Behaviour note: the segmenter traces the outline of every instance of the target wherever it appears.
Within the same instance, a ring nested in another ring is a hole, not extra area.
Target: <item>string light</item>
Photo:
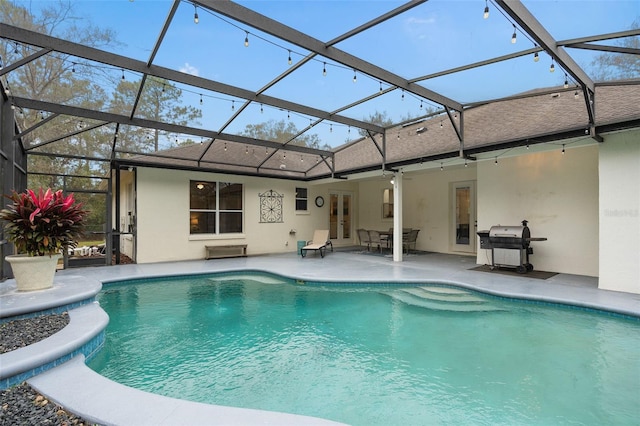
[[[18,54],[19,53],[18,44],[16,41],[15,45],[14,54]]]
[[[565,144],[563,144],[562,147],[562,155],[566,154],[565,153]]]
[[[515,24],[512,24],[514,30],[512,35],[511,42],[513,44],[515,44],[517,39],[516,28]]]
[[[200,94],[200,99],[199,101],[200,105],[203,105],[203,101],[202,94]]]
[[[197,11],[197,7],[194,3],[194,23],[197,24],[199,23],[199,19]]]
[[[224,149],[225,153],[227,150],[227,143],[225,140]]]
[[[422,109],[423,107],[423,102],[421,99],[420,103],[420,107],[418,108]]]
[[[354,69],[353,83],[356,83],[357,81],[357,79],[356,70]]]
[[[404,89],[402,89],[402,91],[401,100],[404,101],[405,96]]]
[[[291,51],[292,50],[288,50],[288,65],[291,65],[292,64]]]
[[[565,88],[565,89],[569,87],[568,78],[567,74],[566,73],[565,71],[565,78],[563,87]]]
[[[249,46],[249,41],[248,37],[249,33],[248,31],[245,31],[246,34],[244,42],[244,46],[247,47]]]
[[[323,62],[323,70],[322,75],[325,76],[327,75],[326,66],[326,62]]]
[[[164,82],[162,85],[162,91],[164,94],[165,90],[165,86],[166,86]]]
[[[443,163],[441,162],[440,166],[440,170],[443,171]]]
[[[466,158],[465,160],[464,167],[468,167],[468,164]]]
[[[534,55],[534,62],[538,62],[539,60],[539,56],[538,52],[535,52]]]
[[[290,111],[287,111],[287,117],[290,121]]]
[[[383,89],[382,87],[382,83],[381,81],[379,82],[380,84],[379,92],[382,93]]]
[[[233,112],[235,109],[235,102],[236,101],[232,100],[232,104],[231,109]]]
[[[260,104],[260,112],[263,113],[264,112],[263,105],[264,104]]]
[[[498,165],[498,159],[496,158],[498,158],[496,155],[494,163],[496,165]]]
[[[578,99],[579,97],[579,95],[577,89],[574,93],[574,99]]]
[[[245,146],[245,154],[248,155],[249,154],[248,150],[248,146]]]
[[[332,124],[330,124],[330,133],[334,132],[333,131]]]
[[[552,57],[551,64],[549,70],[552,74],[555,70],[555,66],[553,61],[554,61]]]
[[[72,73],[75,73],[76,71],[75,66],[75,62],[72,62]]]
[[[489,9],[487,0],[485,0],[485,6],[483,16],[484,19],[488,19],[489,17]]]
[[[124,80],[125,80],[124,70],[122,68],[122,75],[121,79]]]

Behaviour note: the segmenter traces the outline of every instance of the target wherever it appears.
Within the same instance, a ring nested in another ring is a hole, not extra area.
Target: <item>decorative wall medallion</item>
[[[272,190],[259,194],[260,200],[260,223],[283,223],[283,196]]]

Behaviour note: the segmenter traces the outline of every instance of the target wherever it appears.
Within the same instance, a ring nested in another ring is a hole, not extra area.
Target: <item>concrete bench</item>
[[[230,245],[205,246],[206,252],[205,259],[222,258],[231,257],[243,257],[247,255],[246,251],[247,247],[247,244],[233,244]]]

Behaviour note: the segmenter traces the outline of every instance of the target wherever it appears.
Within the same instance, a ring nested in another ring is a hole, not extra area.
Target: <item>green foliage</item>
[[[58,253],[63,249],[76,246],[77,240],[82,234],[84,230],[84,219],[87,214],[82,208],[81,204],[75,202],[73,194],[63,195],[62,190],[54,192],[49,188],[45,192],[41,187],[38,193],[30,189],[22,193],[13,192],[9,195],[4,196],[13,202],[0,212],[0,219],[7,221],[5,225],[5,230],[9,240],[15,244],[18,253],[26,253],[31,256],[42,256]]]
[[[257,139],[266,140],[282,143],[289,143],[300,146],[305,146],[318,149],[331,149],[328,145],[321,146],[320,139],[317,134],[305,134],[299,135],[299,131],[293,122],[282,120],[279,121],[271,120],[266,122],[255,124],[248,124],[240,134]]]
[[[388,115],[386,111],[382,112],[377,111],[372,114],[369,114],[369,117],[364,117],[363,120],[364,121],[384,127],[392,126],[393,121]],[[367,136],[367,131],[363,129],[359,129],[358,132],[360,136]]]

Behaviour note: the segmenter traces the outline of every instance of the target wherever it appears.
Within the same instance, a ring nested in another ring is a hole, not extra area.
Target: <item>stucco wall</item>
[[[535,269],[591,276],[597,276],[599,271],[598,248],[598,145],[572,149],[568,146],[563,156],[561,149],[501,159],[497,165],[492,161],[479,162],[477,166],[478,182],[478,230],[488,229],[494,225],[519,225],[521,220],[528,219],[532,237],[547,237],[548,241],[531,243],[535,253],[529,258]],[[490,263],[490,253],[479,248],[477,258],[478,263]]]
[[[450,184],[455,182],[472,181],[476,179],[476,172],[473,166],[466,168],[460,166],[456,168],[451,167],[427,171],[406,173],[403,180],[403,227],[408,227],[420,229],[416,245],[417,250],[422,250],[446,253],[451,253],[451,235],[450,222],[451,214]],[[369,181],[360,182],[359,223],[359,228],[385,230],[393,226],[393,219],[382,219],[382,202],[383,190],[392,188],[390,175],[384,178],[382,177]]]
[[[599,287],[603,289],[640,293],[640,132],[636,131],[607,136],[604,143],[600,145],[599,169],[600,201],[599,205],[600,219],[600,268]]]
[[[303,182],[287,181],[271,179],[240,176],[228,176],[216,174],[144,168],[137,168],[137,204],[138,208],[137,225],[137,262],[142,263],[194,259],[201,259],[205,257],[205,245],[247,244],[247,253],[251,255],[284,252],[295,252],[298,240],[306,240],[311,239],[314,229],[328,229],[328,202],[321,209],[314,205],[315,196],[322,195],[327,201],[330,188],[355,191],[355,186],[349,183],[313,186]],[[210,236],[189,234],[189,180],[220,181],[240,183],[244,184],[244,234]],[[259,204],[259,194],[271,189],[283,195],[283,223],[260,223]],[[295,187],[308,187],[308,211],[300,214],[295,211]],[[291,229],[296,230],[296,234],[289,234]]]

